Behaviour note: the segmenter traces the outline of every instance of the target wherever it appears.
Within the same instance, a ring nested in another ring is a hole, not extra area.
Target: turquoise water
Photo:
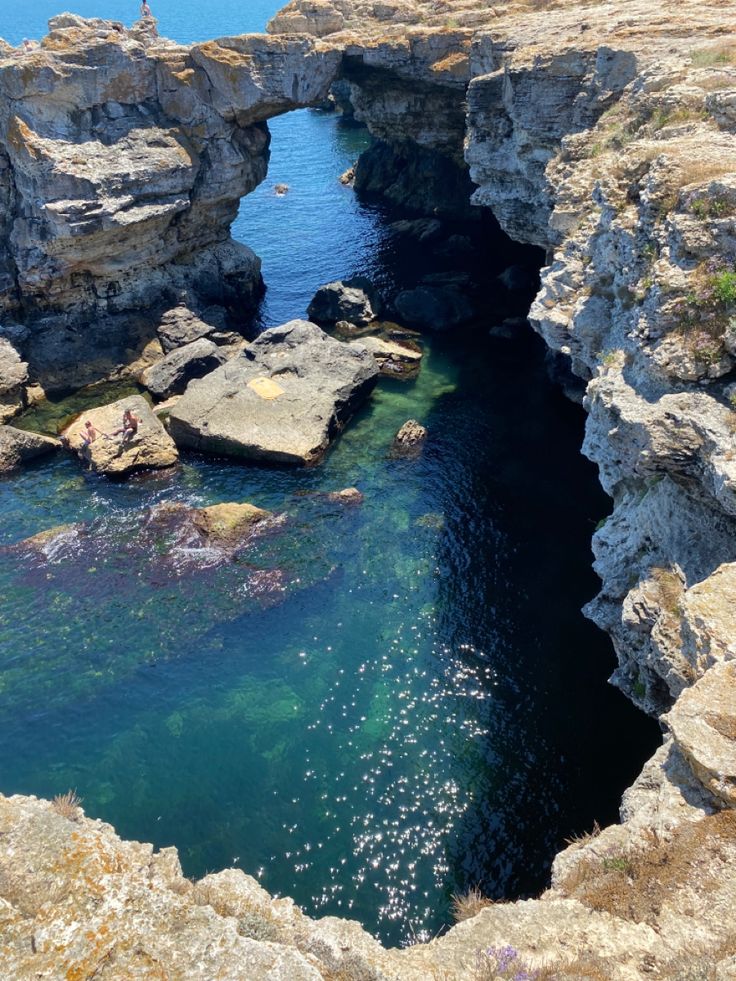
[[[76,787],[88,814],[111,821],[122,835],[178,848],[187,875],[235,865],[255,875],[273,892],[291,895],[311,913],[352,915],[391,944],[434,933],[446,923],[450,894],[474,884],[496,898],[531,894],[545,886],[550,858],[566,836],[615,817],[619,795],[656,743],[656,729],[604,682],[614,662],[607,639],[583,619],[579,607],[596,591],[588,540],[607,507],[591,466],[579,455],[583,417],[546,379],[541,344],[528,333],[506,342],[479,330],[425,341],[425,362],[416,382],[384,381],[320,468],[298,473],[188,457],[177,471],[114,485],[82,472],[68,457],[40,463],[0,483],[0,790],[49,796]],[[364,271],[386,288],[415,281],[420,272],[442,266],[432,252],[409,248],[387,228],[394,215],[360,202],[336,180],[365,144],[366,135],[325,113],[304,111],[273,120],[272,163],[267,181],[245,201],[234,232],[262,255],[268,288],[260,318],[265,325],[302,315],[315,287],[331,278]],[[168,499],[196,505],[248,500],[284,518],[231,562],[150,540],[146,509]],[[270,4],[178,4],[157,2],[162,31],[180,39],[257,29],[273,10]],[[411,416],[430,428],[429,444],[419,460],[393,460],[388,451],[395,430]],[[489,280],[515,256],[514,248],[484,228],[476,261]],[[0,13],[0,36],[37,35],[50,8]],[[17,545],[31,534],[68,522],[75,525],[46,556]],[[359,507],[329,501],[323,492],[355,485],[366,495]],[[89,2],[80,13],[126,18],[119,5]],[[276,182],[290,184],[285,198],[272,193]]]

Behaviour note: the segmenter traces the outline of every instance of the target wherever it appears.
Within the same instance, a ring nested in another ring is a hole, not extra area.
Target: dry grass
[[[82,798],[77,795],[76,791],[71,789],[63,794],[56,795],[52,802],[52,806],[57,813],[69,820],[76,821],[80,819],[79,808],[82,802]]]
[[[577,845],[582,846],[596,839],[601,834],[601,828],[596,819],[595,820],[591,831],[572,835],[571,837],[565,839],[565,843],[569,846]]]
[[[694,823],[680,826],[668,841],[662,840],[653,831],[643,837],[640,847],[603,858],[585,858],[578,862],[558,887],[560,892],[568,898],[575,898],[595,911],[607,912],[623,919],[655,925],[664,904],[675,897],[678,891],[688,886],[703,895],[716,886],[723,861],[728,859],[724,846],[736,847],[736,811],[723,811]]]
[[[461,894],[454,894],[452,898],[451,911],[454,921],[457,923],[467,920],[475,916],[483,909],[493,905],[493,901],[484,896],[478,887],[473,887]]]
[[[691,53],[691,59],[693,67],[708,67],[716,65],[729,64],[736,62],[736,45],[724,45],[726,46],[712,47],[696,50]]]

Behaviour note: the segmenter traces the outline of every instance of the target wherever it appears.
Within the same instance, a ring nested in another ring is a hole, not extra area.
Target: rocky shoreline
[[[143,305],[166,312],[185,288],[197,315],[213,304],[227,311],[258,291],[258,259],[228,238],[236,201],[266,175],[268,116],[322,100],[339,74],[344,98],[383,146],[364,183],[419,209],[453,211],[469,174],[475,207],[489,208],[513,239],[545,248],[547,261],[530,319],[569,372],[584,384],[588,418],[584,451],[597,465],[614,511],[593,539],[602,590],[586,611],[613,639],[620,664],[612,681],[663,725],[664,743],[624,798],[621,823],[574,843],[555,860],[550,890],[537,900],[488,906],[437,940],[402,951],[386,951],[356,925],[330,918],[313,922],[233,869],[192,884],[182,878],[175,855],[120,841],[109,827],[28,797],[0,800],[7,946],[1,955],[7,976],[148,977],[163,964],[171,977],[402,979],[537,976],[623,979],[736,977],[736,827],[736,694],[734,374],[736,367],[736,42],[732,3],[643,3],[529,5],[401,2],[389,6],[337,0],[294,0],[270,24],[271,35],[226,39],[186,48],[153,38],[142,25],[129,32],[63,15],[35,54],[0,53],[0,203],[0,312],[10,368],[4,390],[22,401],[25,382],[48,384],[84,351],[109,363],[137,358],[150,339],[133,314]],[[412,173],[453,171],[445,201],[429,182],[422,202],[409,186],[385,186],[397,159],[410,160]],[[159,166],[160,184],[130,163],[140,149]],[[81,139],[96,142],[93,173],[74,154]],[[129,256],[159,257],[142,278]],[[121,139],[132,155],[123,162],[110,149]],[[96,81],[80,86],[84,68]],[[116,184],[116,166],[130,177]]]

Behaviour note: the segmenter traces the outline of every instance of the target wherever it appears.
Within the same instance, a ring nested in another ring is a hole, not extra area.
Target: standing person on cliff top
[[[142,0],[140,11],[142,18],[152,17],[152,12],[147,0]]]

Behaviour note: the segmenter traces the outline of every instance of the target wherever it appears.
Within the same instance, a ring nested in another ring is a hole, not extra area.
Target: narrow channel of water
[[[442,928],[451,892],[477,884],[494,898],[530,894],[544,887],[551,857],[566,835],[615,818],[618,799],[656,743],[656,729],[604,682],[614,663],[609,643],[578,611],[598,586],[590,567],[589,536],[608,506],[593,469],[579,454],[584,417],[546,379],[541,342],[526,331],[513,341],[490,337],[485,328],[426,340],[424,365],[416,382],[384,381],[320,468],[294,472],[188,457],[176,472],[113,485],[84,473],[66,457],[0,481],[0,547],[61,523],[86,521],[85,530],[48,561],[9,549],[0,555],[0,790],[49,795],[75,787],[89,814],[109,821],[125,836],[178,847],[187,875],[235,865],[258,876],[270,891],[293,896],[310,913],[351,915],[392,944]],[[268,288],[261,319],[267,326],[302,314],[317,285],[359,271],[391,290],[445,261],[408,245],[388,227],[395,213],[361,203],[336,180],[365,144],[366,134],[325,113],[304,111],[273,120],[273,159],[266,183],[244,202],[234,233],[262,255]],[[217,567],[180,563],[137,547],[144,509],[165,499],[196,504],[247,500],[287,516],[287,523],[237,562]],[[419,418],[431,431],[425,454],[416,461],[390,459],[393,432],[409,417]],[[242,22],[240,5],[210,4],[195,19],[200,36],[238,32],[261,25]],[[514,246],[489,239],[475,259],[502,302],[494,277],[514,255]],[[158,1],[163,33],[190,40],[185,8]],[[363,506],[350,508],[328,501],[320,492],[356,485],[366,497]],[[85,14],[124,16],[117,6],[87,0]],[[277,181],[291,187],[282,199],[272,193]]]

